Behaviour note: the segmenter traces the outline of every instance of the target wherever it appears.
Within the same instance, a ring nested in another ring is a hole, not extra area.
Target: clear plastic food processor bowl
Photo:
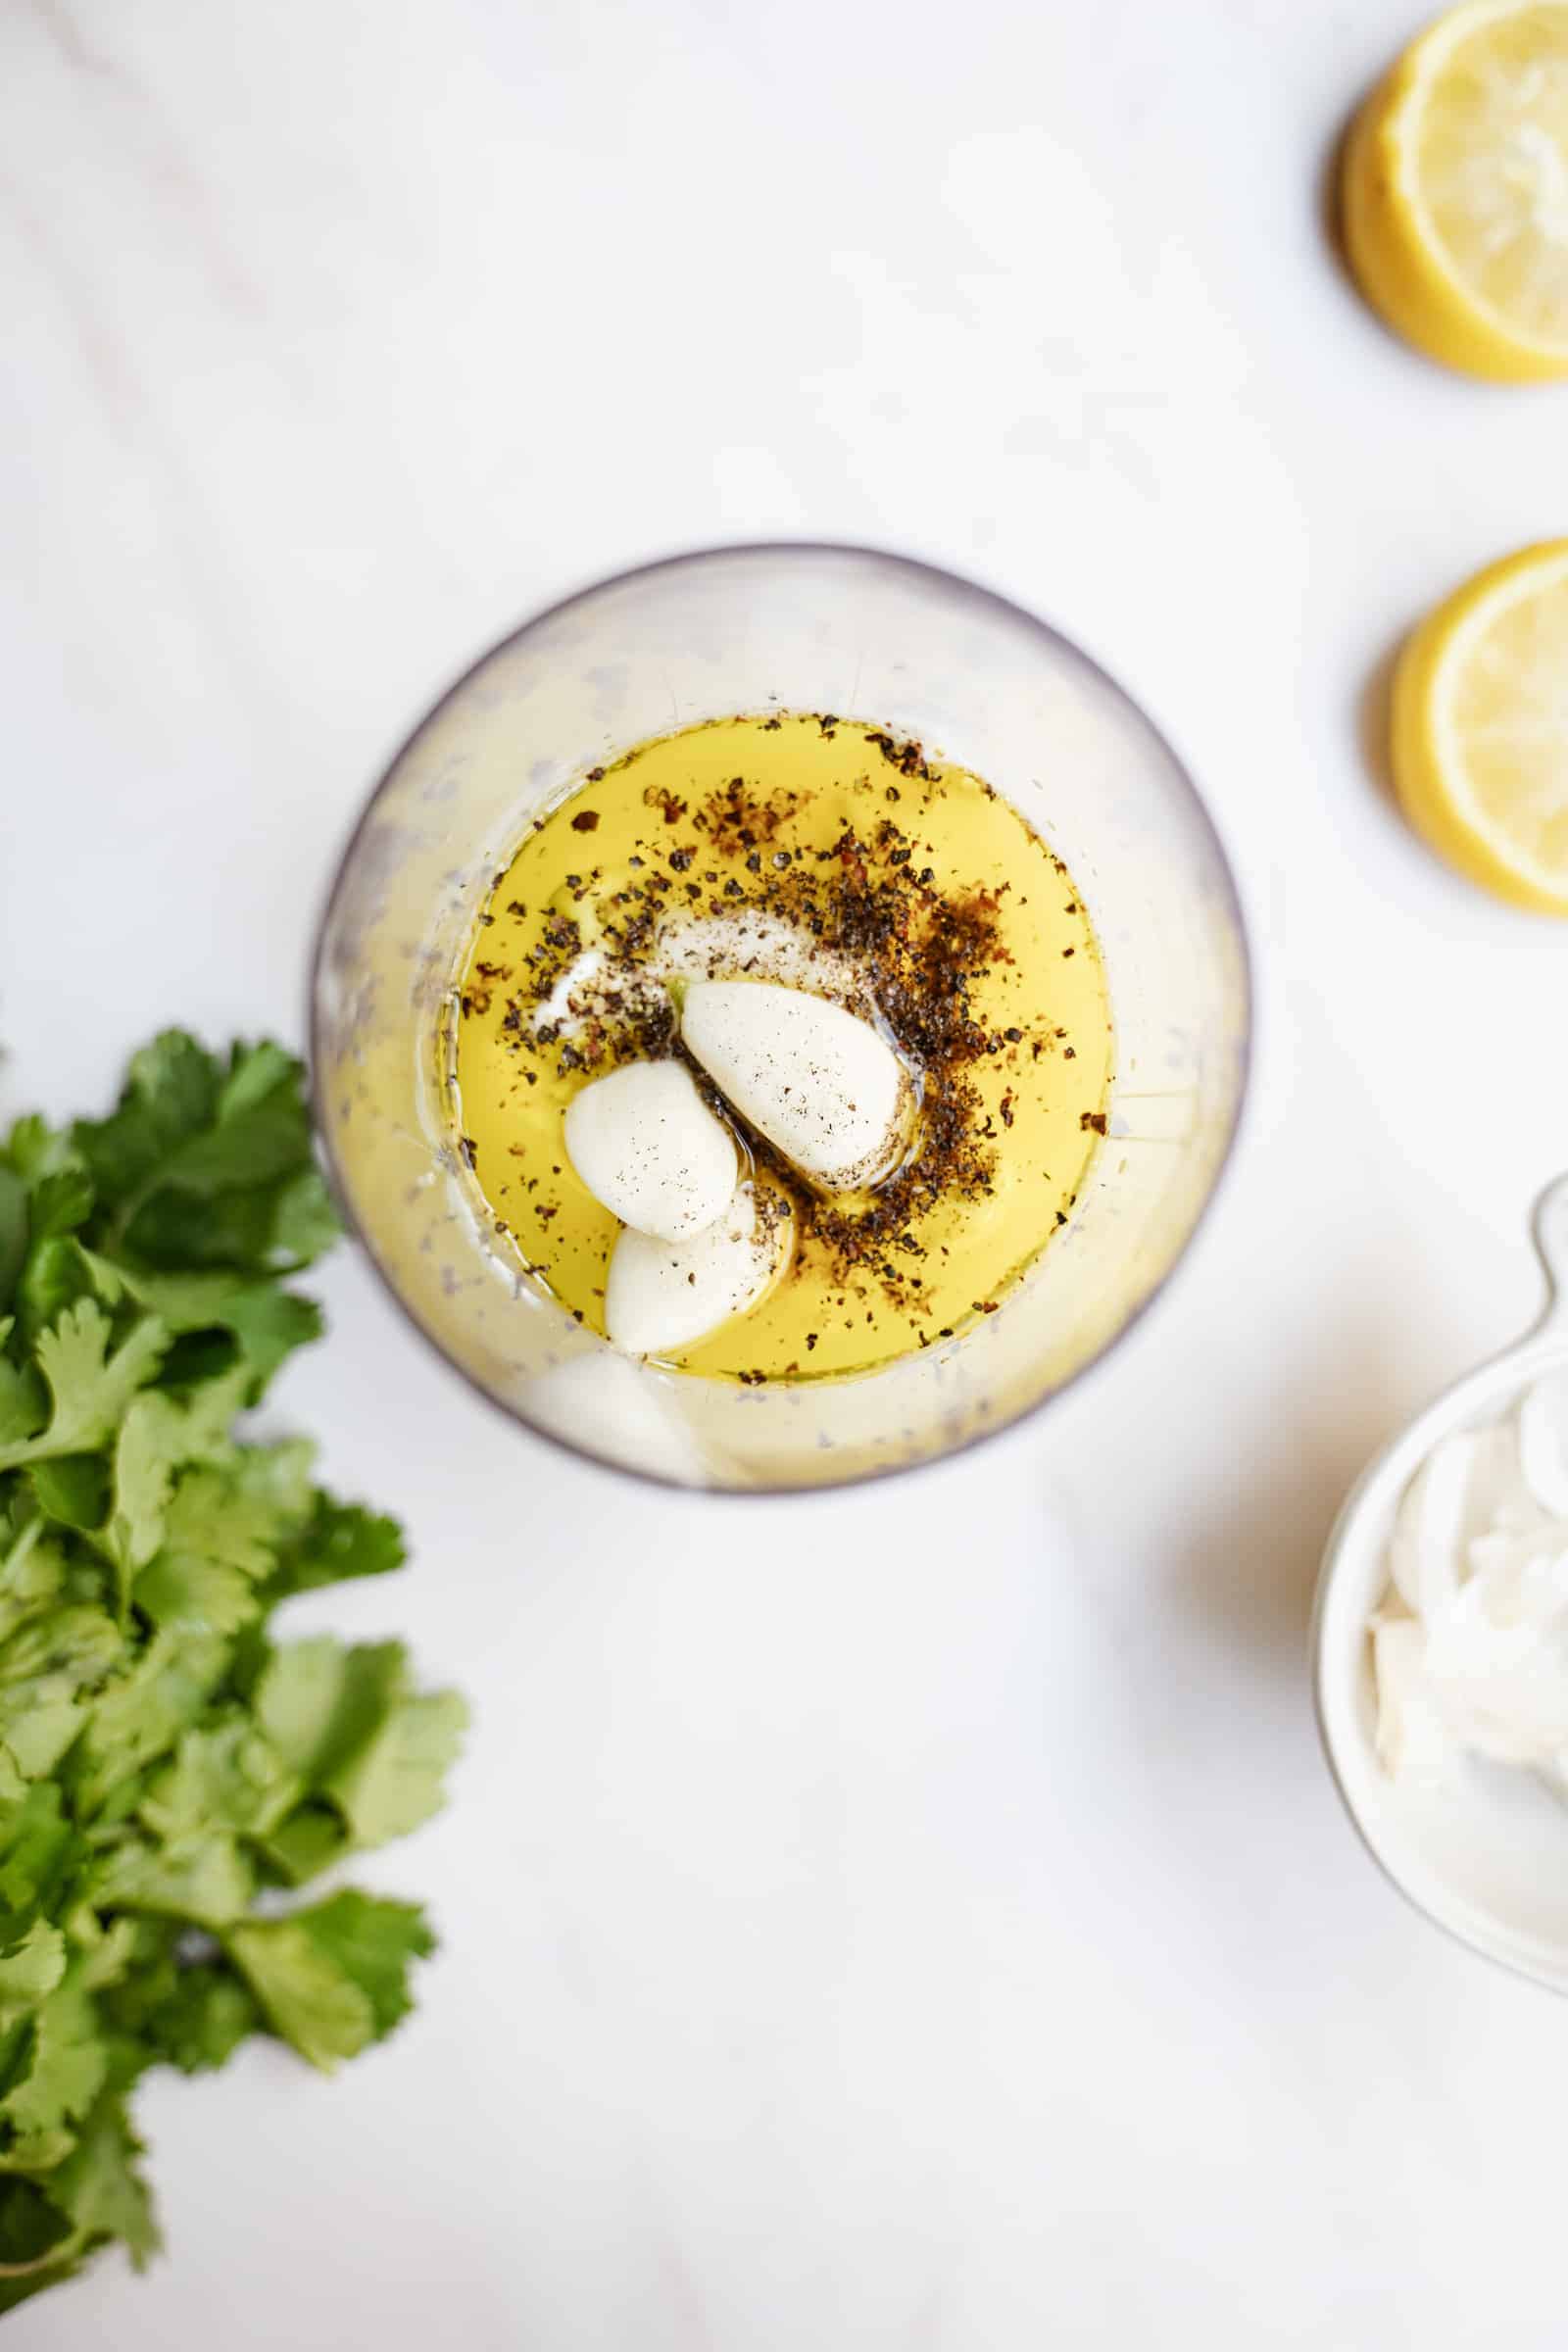
[[[1168,1278],[1197,1228],[1230,1150],[1245,1086],[1250,1023],[1249,958],[1230,871],[1200,801],[1166,742],[1110,679],[1054,631],[1008,602],[921,564],[862,550],[796,545],[694,554],[612,579],[540,615],[479,662],[419,725],[375,791],[346,852],[321,927],[314,976],[313,1061],[321,1131],[339,1198],[382,1276],[413,1321],[472,1385],[526,1427],[612,1467],[681,1485],[752,1493],[840,1486],[943,1456],[1008,1426],[1059,1392],[1107,1350]],[[1102,942],[1116,1035],[1110,1130],[1065,1228],[994,1313],[955,1340],[859,1378],[743,1387],[660,1370],[612,1352],[505,1259],[457,1165],[444,1097],[444,1010],[481,895],[531,821],[584,774],[651,736],[710,717],[775,708],[836,712],[911,736],[990,781],[1067,862]]]

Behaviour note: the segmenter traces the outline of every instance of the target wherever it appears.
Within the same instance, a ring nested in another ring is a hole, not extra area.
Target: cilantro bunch
[[[236,1045],[223,1061],[172,1031],[134,1056],[117,1111],[62,1130],[24,1117],[0,1149],[0,2312],[71,2274],[93,2249],[119,2239],[139,2268],[159,2242],[126,2100],[144,2070],[165,2063],[191,2073],[220,2065],[248,2034],[272,2034],[324,2070],[386,2034],[409,2009],[409,1968],[433,1942],[417,1907],[345,1888],[309,1901],[292,1893],[351,1855],[415,1828],[436,1810],[466,1717],[456,1694],[418,1692],[400,1644],[272,1640],[271,1613],[292,1593],[398,1567],[404,1551],[395,1522],[334,1499],[313,1482],[311,1445],[236,1440],[234,1418],[258,1402],[286,1354],[321,1331],[319,1309],[286,1285],[335,1238],[336,1220],[312,1156],[301,1066],[273,1044]]]

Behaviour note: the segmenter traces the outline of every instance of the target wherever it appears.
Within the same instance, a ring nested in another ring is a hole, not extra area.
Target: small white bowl
[[[1534,1236],[1547,1276],[1545,1313],[1522,1341],[1446,1391],[1375,1459],[1349,1494],[1329,1540],[1317,1592],[1311,1637],[1315,1705],[1327,1760],[1354,1828],[1392,1884],[1427,1917],[1480,1953],[1557,1991],[1568,1992],[1568,1805],[1527,1771],[1465,1761],[1448,1788],[1433,1789],[1395,1785],[1378,1762],[1375,1745],[1376,1705],[1367,1623],[1387,1584],[1387,1547],[1396,1508],[1413,1473],[1437,1443],[1459,1429],[1496,1419],[1534,1379],[1568,1365],[1568,1175],[1545,1191],[1535,1209]]]

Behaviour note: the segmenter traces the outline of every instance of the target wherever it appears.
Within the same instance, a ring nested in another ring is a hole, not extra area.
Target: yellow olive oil
[[[1092,923],[1064,864],[987,783],[862,720],[780,712],[717,720],[654,740],[588,777],[532,828],[492,889],[467,955],[455,1003],[455,1101],[463,1151],[506,1250],[587,1327],[601,1331],[608,1261],[619,1228],[577,1180],[563,1145],[564,1112],[575,1091],[623,1060],[677,1052],[680,971],[777,979],[832,996],[875,1022],[906,1061],[921,1104],[905,1164],[873,1192],[846,1200],[815,1194],[707,1090],[735,1134],[743,1169],[791,1197],[797,1238],[791,1262],[761,1300],[670,1360],[686,1372],[757,1382],[860,1374],[954,1336],[990,1310],[1065,1221],[1105,1123],[1113,1050],[1104,974]]]

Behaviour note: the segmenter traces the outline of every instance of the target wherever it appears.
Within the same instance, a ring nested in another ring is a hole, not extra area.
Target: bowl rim
[[[359,1245],[402,1319],[486,1407],[505,1422],[582,1463],[642,1487],[713,1497],[824,1499],[947,1464],[1019,1431],[1046,1408],[1087,1381],[1109,1360],[1164,1295],[1207,1225],[1235,1162],[1253,1087],[1257,1010],[1255,964],[1247,913],[1226,843],[1185,760],[1149,711],[1108,670],[1054,623],[993,588],[919,557],[853,541],[803,537],[718,542],[678,551],[601,575],[535,611],[478,654],[425,709],[380,767],[332,864],[313,929],[305,978],[308,1083],[318,1152],[346,1233]],[[1173,781],[1213,858],[1219,892],[1239,950],[1240,1005],[1235,1087],[1224,1142],[1209,1188],[1178,1251],[1158,1280],[1088,1361],[1009,1420],[977,1431],[947,1449],[805,1488],[782,1481],[744,1487],[704,1486],[601,1455],[509,1407],[466,1369],[406,1300],[350,1201],[324,1115],[319,980],[327,936],[349,866],[393,777],[419,738],[490,662],[541,627],[608,590],[745,556],[790,562],[802,557],[851,559],[914,575],[980,603],[1034,632],[1045,644],[1077,663],[1143,725],[1166,755]]]
[[[1362,1848],[1389,1886],[1420,1917],[1455,1943],[1512,1977],[1560,1996],[1568,1995],[1568,1952],[1553,1962],[1543,1943],[1539,1964],[1530,1954],[1528,1936],[1488,1936],[1488,1913],[1455,1897],[1450,1908],[1425,1894],[1401,1868],[1390,1842],[1379,1838],[1353,1793],[1343,1759],[1335,1697],[1340,1679],[1329,1670],[1327,1642],[1332,1603],[1350,1553],[1350,1539],[1357,1520],[1381,1503],[1387,1487],[1395,1503],[1439,1438],[1460,1428],[1491,1401],[1503,1401],[1543,1371],[1568,1365],[1568,1331],[1549,1305],[1546,1313],[1519,1339],[1447,1384],[1377,1450],[1348,1493],[1328,1535],[1315,1588],[1308,1635],[1313,1710],[1325,1763],[1347,1817]]]

